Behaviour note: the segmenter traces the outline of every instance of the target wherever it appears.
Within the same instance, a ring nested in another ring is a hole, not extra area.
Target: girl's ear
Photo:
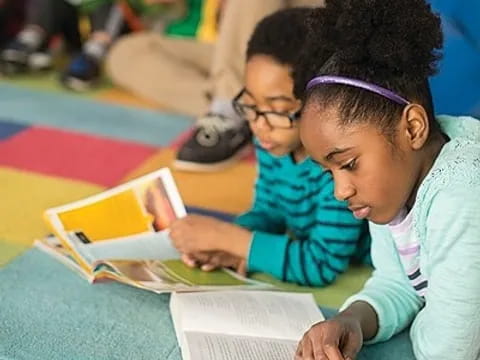
[[[427,141],[429,134],[429,123],[427,114],[425,110],[422,105],[416,104],[410,104],[405,107],[402,115],[403,121],[405,125],[405,133],[407,141],[412,150],[420,150],[424,146]]]

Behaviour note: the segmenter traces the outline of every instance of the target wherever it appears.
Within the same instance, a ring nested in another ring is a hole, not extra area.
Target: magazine
[[[187,267],[181,262],[179,253],[173,246],[169,237],[169,226],[171,222],[186,215],[185,208],[169,169],[164,168],[91,197],[65,205],[49,209],[45,212],[44,216],[54,235],[36,241],[36,246],[61,262],[92,283],[100,281],[113,280],[156,292],[218,290],[230,288],[252,289],[271,288],[272,286],[242,276],[228,269],[220,269],[209,273]]]

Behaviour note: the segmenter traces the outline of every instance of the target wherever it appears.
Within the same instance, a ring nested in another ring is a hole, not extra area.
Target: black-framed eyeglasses
[[[234,110],[236,111],[239,116],[250,122],[255,123],[261,115],[263,117],[270,128],[289,129],[293,128],[296,121],[300,118],[301,110],[291,113],[284,112],[266,111],[259,111],[255,105],[251,105],[242,103],[241,99],[245,93],[246,89],[244,88],[235,97],[232,102]]]

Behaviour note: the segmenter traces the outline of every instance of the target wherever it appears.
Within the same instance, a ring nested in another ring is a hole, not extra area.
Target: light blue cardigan
[[[420,270],[428,280],[428,289],[424,300],[415,292],[404,271],[387,225],[370,224],[372,240],[372,258],[375,270],[362,291],[347,300],[342,309],[355,301],[362,300],[372,305],[377,313],[379,321],[379,331],[369,343],[385,341],[412,323],[410,334],[415,355],[419,360],[444,359],[453,360],[480,359],[480,121],[472,118],[440,116],[438,120],[443,130],[451,139],[442,149],[432,168],[420,186],[413,209],[414,230],[420,242]]]

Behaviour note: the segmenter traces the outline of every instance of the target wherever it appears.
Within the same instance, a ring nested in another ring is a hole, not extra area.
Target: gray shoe
[[[220,170],[230,165],[235,162],[244,155],[251,141],[252,135],[247,121],[236,121],[222,115],[210,113],[198,120],[196,129],[192,135],[180,149],[177,154],[174,164],[176,169],[190,171],[213,171]]]

